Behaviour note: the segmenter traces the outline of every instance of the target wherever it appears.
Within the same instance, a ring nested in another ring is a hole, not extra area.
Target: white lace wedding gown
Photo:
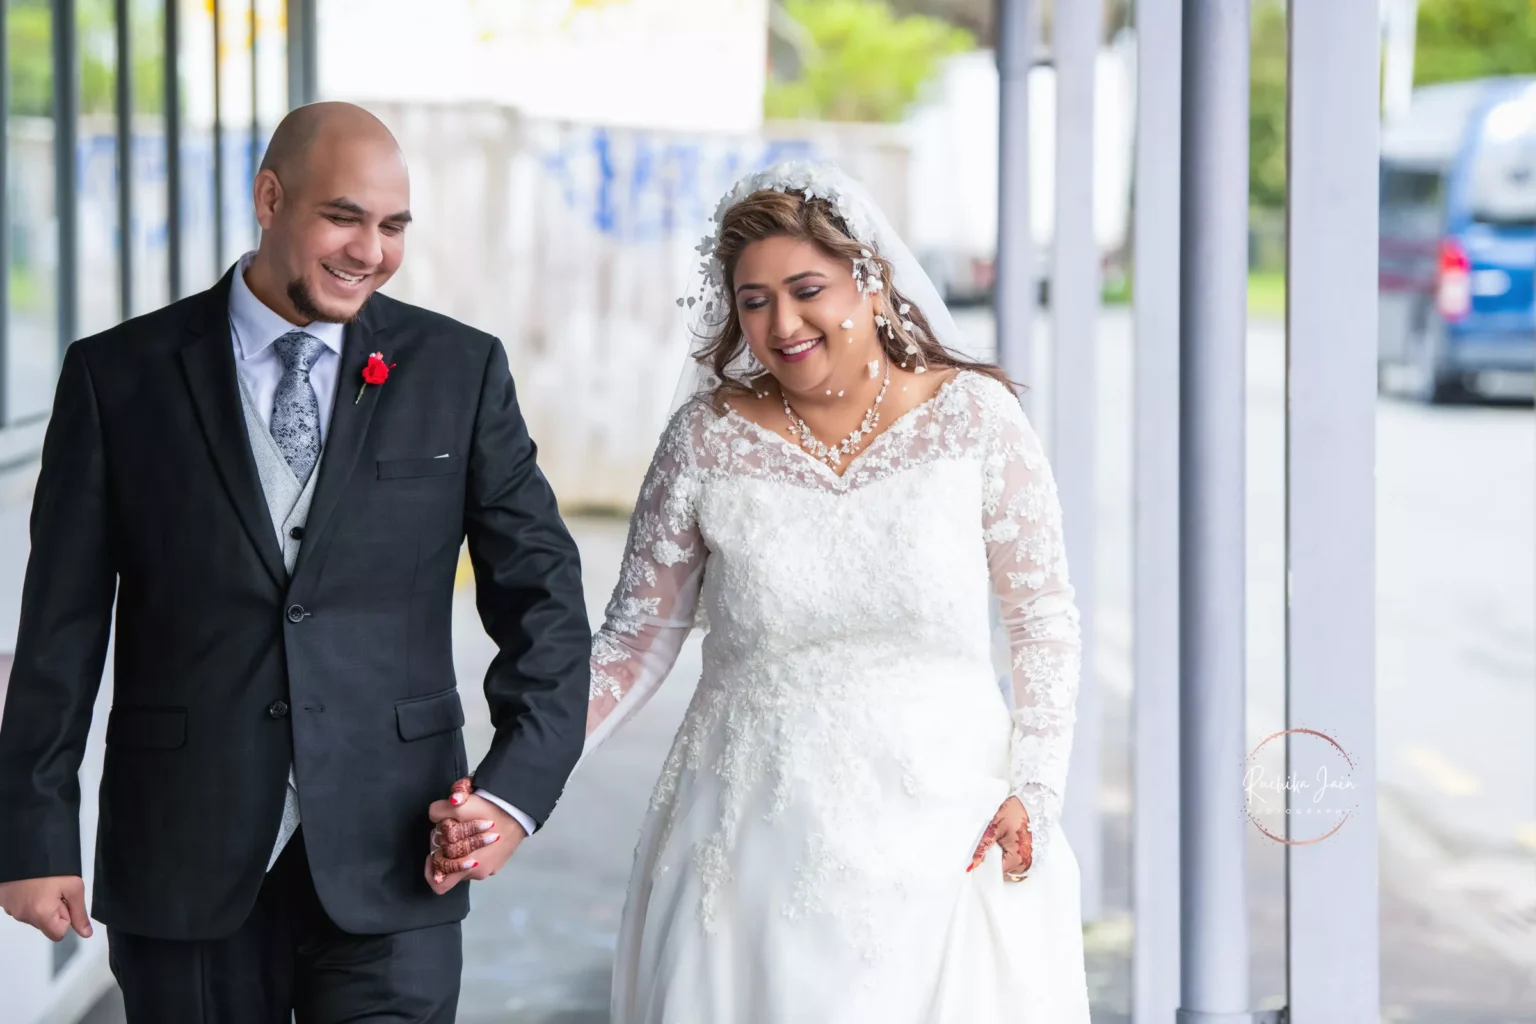
[[[647,700],[665,678],[699,610],[707,621],[702,678],[656,784],[636,854],[618,945],[612,1001],[612,1024],[1085,1024],[1088,1020],[1076,859],[1057,825],[1068,764],[1079,665],[1078,620],[1064,558],[1058,498],[1040,443],[1011,392],[985,375],[962,371],[873,440],[841,477],[784,439],[731,411],[721,416],[697,402],[679,411],[665,431],[634,512],[621,577],[594,645],[589,752]],[[972,874],[965,871],[983,829],[1010,793],[1019,795],[1033,819],[1034,865],[1025,882],[1005,882],[997,848]],[[996,592],[1010,639],[1015,710],[1010,713],[992,666],[989,601]]]

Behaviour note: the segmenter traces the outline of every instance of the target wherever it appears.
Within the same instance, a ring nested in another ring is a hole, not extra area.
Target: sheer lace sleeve
[[[1068,771],[1081,660],[1079,618],[1065,556],[1061,510],[1053,476],[1040,441],[1013,395],[1001,387],[988,388],[981,431],[987,440],[983,526],[993,587],[1001,606],[1001,622],[1008,635],[1014,703],[1011,757],[1012,791],[1027,809],[1036,864],[1044,854],[1050,826],[1059,821]]]
[[[591,641],[591,672],[586,739],[582,761],[653,695],[670,671],[693,624],[707,553],[694,513],[695,486],[694,439],[697,411],[686,407],[678,412],[664,433],[645,478],[632,516],[618,583],[607,606],[604,622]]]

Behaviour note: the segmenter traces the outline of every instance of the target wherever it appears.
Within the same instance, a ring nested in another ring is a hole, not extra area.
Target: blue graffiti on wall
[[[741,175],[783,159],[820,157],[817,144],[805,139],[764,139],[747,136],[687,136],[671,133],[595,127],[564,129],[558,145],[540,157],[545,172],[553,178],[567,207],[579,212],[598,233],[624,243],[641,244],[705,231],[719,199]],[[99,224],[96,233],[115,247],[122,243],[117,234],[116,195],[119,184],[116,135],[93,135],[79,139],[76,155],[82,223]],[[211,138],[202,134],[183,136],[180,157],[181,187],[178,199],[184,236],[194,249],[211,248],[214,212],[214,164]],[[250,231],[249,183],[261,150],[246,133],[224,135],[223,222],[238,245]],[[133,135],[130,154],[136,196],[165,187],[167,172],[163,135],[147,132]],[[131,231],[134,250],[154,252],[166,248],[168,228],[162,202],[135,202]],[[32,247],[24,241],[35,231],[48,231],[48,224],[33,217],[30,203],[12,203],[13,255],[23,261]]]
[[[543,155],[542,166],[555,180],[567,206],[582,213],[597,232],[628,244],[660,241],[679,232],[703,232],[721,196],[743,175],[784,159],[815,159],[819,154],[813,142],[798,139],[768,140],[747,138],[692,138],[602,127],[589,129],[569,129],[556,149]]]

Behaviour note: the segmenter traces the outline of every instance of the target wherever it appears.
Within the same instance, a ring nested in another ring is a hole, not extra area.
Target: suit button
[[[289,621],[293,623],[298,623],[302,621],[308,613],[305,610],[301,605],[295,604],[288,608],[286,614]]]
[[[275,700],[269,706],[267,710],[270,717],[274,719],[281,719],[287,716],[289,712],[289,705],[282,700]]]
[[[305,532],[304,527],[300,526],[293,526],[289,532],[289,536],[294,540],[299,541],[303,539]]]

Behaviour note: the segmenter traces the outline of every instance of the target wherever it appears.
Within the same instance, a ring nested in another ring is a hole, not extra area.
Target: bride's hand
[[[1033,856],[1032,839],[1028,827],[1028,812],[1017,797],[1010,796],[1001,806],[986,830],[974,854],[968,872],[979,866],[992,845],[1000,845],[1003,853],[1003,870],[1005,877],[1021,875],[1031,869]]]
[[[478,867],[478,860],[470,857],[475,851],[499,841],[501,835],[490,832],[495,825],[494,820],[484,819],[461,820],[445,818],[435,823],[430,839],[430,852],[427,860],[426,871],[428,882],[437,893],[445,892],[456,884],[460,876]],[[455,804],[463,802],[473,793],[472,779],[462,778],[454,784],[450,792]]]

